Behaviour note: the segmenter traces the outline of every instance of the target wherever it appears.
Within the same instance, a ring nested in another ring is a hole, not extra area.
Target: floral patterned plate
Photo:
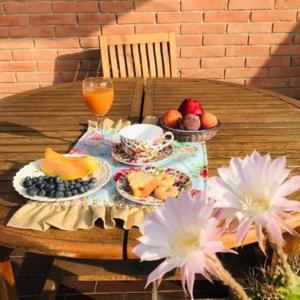
[[[146,157],[142,157],[140,158],[131,156],[124,151],[121,145],[121,143],[116,144],[112,145],[112,157],[117,161],[128,165],[137,166],[143,166],[152,165],[157,163],[161,163],[170,159],[173,153],[173,147],[170,145],[159,151],[158,152],[156,156],[147,158]]]
[[[138,197],[134,197],[131,193],[130,189],[126,175],[131,172],[135,172],[141,169],[137,169],[131,168],[132,169],[127,169],[119,171],[119,176],[115,176],[116,184],[116,188],[120,195],[126,199],[139,204],[157,206],[163,205],[164,201],[156,198],[156,197],[150,195],[149,197],[145,198]],[[178,188],[180,192],[186,189],[192,188],[192,183],[190,178],[184,173],[176,169],[156,167],[152,166],[147,166],[149,167],[142,168],[143,171],[150,172],[154,174],[158,174],[163,173],[168,174],[174,177],[175,181],[174,185]]]

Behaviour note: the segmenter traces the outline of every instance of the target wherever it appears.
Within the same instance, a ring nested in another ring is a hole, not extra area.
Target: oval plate
[[[40,166],[42,159],[37,160],[26,165],[21,169],[17,172],[13,179],[13,186],[16,191],[22,196],[29,199],[36,201],[45,202],[55,202],[68,201],[77,199],[88,196],[90,194],[95,192],[103,187],[110,180],[111,176],[111,169],[109,165],[105,160],[95,157],[94,158],[100,162],[101,166],[99,169],[94,172],[91,176],[96,177],[97,181],[94,187],[88,191],[79,195],[75,195],[71,197],[56,198],[52,198],[39,196],[31,196],[27,194],[25,189],[22,184],[26,176],[37,177],[45,174],[40,170]],[[82,155],[68,154],[66,156],[80,157]]]
[[[125,172],[124,175],[119,177],[116,183],[116,188],[120,195],[126,199],[136,203],[146,205],[159,206],[163,204],[165,200],[160,200],[153,196],[148,196],[147,198],[135,197],[131,194],[129,185],[126,176],[129,172]],[[152,167],[146,167],[141,170],[149,172],[156,174],[165,173],[170,175],[174,177],[175,181],[175,186],[177,186],[180,192],[183,190],[188,189],[192,187],[192,182],[190,178],[184,173],[176,169],[170,168],[165,168],[150,166]],[[133,169],[130,171],[135,171],[140,169]]]

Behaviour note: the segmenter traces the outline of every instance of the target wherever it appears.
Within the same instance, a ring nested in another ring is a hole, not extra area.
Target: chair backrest
[[[100,47],[102,68],[104,77],[111,77],[115,78],[124,77],[144,77],[144,79],[151,77],[178,77],[175,36],[175,33],[160,33],[156,34],[119,35],[105,36],[100,36]]]

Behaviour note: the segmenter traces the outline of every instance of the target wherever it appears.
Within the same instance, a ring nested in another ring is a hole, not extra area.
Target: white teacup
[[[157,152],[161,150],[169,145],[173,142],[174,138],[173,134],[170,132],[163,132],[162,128],[158,126],[149,124],[136,124],[123,128],[120,132],[120,138],[122,147],[126,153],[132,156],[143,157],[147,157],[156,156]],[[168,140],[167,137],[171,137]]]

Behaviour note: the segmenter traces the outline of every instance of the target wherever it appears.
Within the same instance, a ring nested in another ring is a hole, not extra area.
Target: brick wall
[[[98,34],[124,34],[174,31],[177,36],[178,58],[181,77],[191,77],[210,78],[260,86],[275,89],[295,97],[300,97],[300,4],[300,0],[141,0],[131,1],[127,0],[73,1],[26,1],[2,0],[0,4],[0,97],[57,82],[79,79],[87,73],[93,74],[98,67]]]

